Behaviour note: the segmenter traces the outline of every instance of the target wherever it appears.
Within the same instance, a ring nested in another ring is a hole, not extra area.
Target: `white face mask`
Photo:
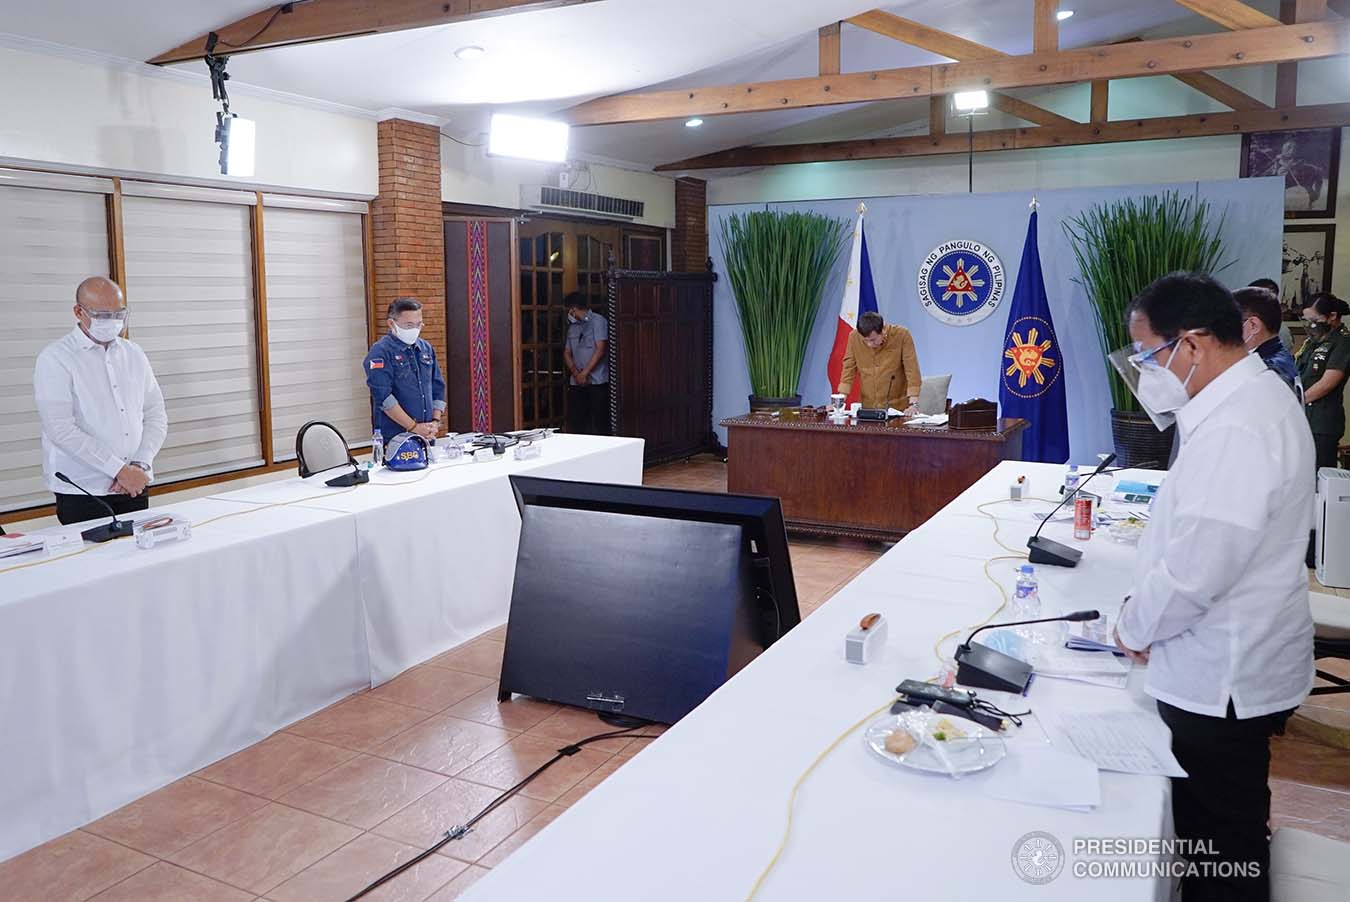
[[[1198,366],[1194,364],[1184,380],[1178,377],[1170,368],[1175,352],[1175,347],[1166,367],[1154,365],[1142,367],[1135,396],[1161,431],[1175,422],[1175,415],[1191,398],[1185,389]]]
[[[398,340],[406,344],[411,345],[415,344],[420,334],[421,327],[404,327],[394,324],[392,328],[393,333]]]
[[[120,319],[97,319],[91,318],[88,332],[95,341],[102,343],[107,343],[112,341],[120,335],[124,327],[124,321]]]

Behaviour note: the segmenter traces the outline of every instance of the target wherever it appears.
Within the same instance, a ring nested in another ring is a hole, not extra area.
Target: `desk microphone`
[[[983,630],[1053,622],[1078,622],[1096,620],[1101,616],[1097,610],[1082,610],[1062,616],[1004,623],[989,624],[974,630],[956,650],[955,659],[958,665],[957,682],[964,686],[1019,693],[1025,692],[1033,669],[1032,665],[984,645],[972,643],[973,637]]]
[[[883,406],[880,408],[861,408],[858,412],[856,418],[860,420],[888,421],[889,417],[889,399],[890,391],[896,374],[892,371],[883,400]]]
[[[1027,543],[1029,550],[1029,563],[1069,567],[1077,566],[1082,556],[1082,551],[1052,540],[1039,537],[1040,533],[1058,511],[1076,495],[1076,491],[1066,493],[1061,501],[1043,521]],[[1080,490],[1087,482],[1104,471],[1117,457],[1113,453],[1106,456],[1095,470],[1077,485]]]
[[[56,478],[65,483],[70,485],[91,498],[107,509],[111,519],[110,523],[88,529],[81,532],[81,538],[87,541],[98,543],[106,542],[116,538],[131,536],[133,531],[133,522],[119,521],[114,510],[104,499],[89,492],[61,472],[55,472]]]

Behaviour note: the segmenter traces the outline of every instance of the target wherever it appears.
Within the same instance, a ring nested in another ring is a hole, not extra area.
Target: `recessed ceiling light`
[[[686,128],[696,128],[701,126],[704,121],[702,118],[695,117],[689,119],[684,123]]]
[[[463,61],[468,61],[477,59],[484,55],[486,51],[483,47],[475,45],[469,45],[457,49],[454,54],[457,58]]]
[[[1058,21],[1064,21],[1070,18],[1074,15],[1074,10],[1068,9],[1062,9],[1056,12],[1056,17]]]

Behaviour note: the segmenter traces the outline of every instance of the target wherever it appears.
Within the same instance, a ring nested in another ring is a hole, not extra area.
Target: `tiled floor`
[[[523,698],[499,705],[494,697],[504,635],[500,628],[430,660],[375,690],[358,693],[238,753],[0,866],[0,897],[9,902],[258,902],[323,902],[346,899],[373,879],[435,842],[446,828],[465,820],[553,754],[558,745],[605,729],[592,714]],[[593,745],[565,760],[479,824],[472,833],[425,860],[366,898],[380,902],[449,902],[637,753],[644,741],[620,739]],[[1275,822],[1350,840],[1350,769],[1346,752],[1290,735],[1275,741],[1271,781]],[[886,549],[873,543],[793,541],[791,551],[802,613],[808,616]],[[709,458],[648,470],[646,484],[725,492],[726,466]],[[1350,715],[1350,695],[1316,697],[1318,719]]]

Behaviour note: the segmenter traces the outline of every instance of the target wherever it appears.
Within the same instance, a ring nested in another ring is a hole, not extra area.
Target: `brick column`
[[[707,211],[706,191],[707,185],[705,180],[683,176],[675,181],[676,226],[672,236],[672,267],[675,272],[705,272],[708,254]]]
[[[445,278],[439,133],[437,127],[391,118],[378,124],[379,194],[372,205],[375,322],[377,336],[384,333],[387,305],[398,296],[413,296],[423,303],[424,325],[422,337],[434,346],[444,369],[447,358]]]

